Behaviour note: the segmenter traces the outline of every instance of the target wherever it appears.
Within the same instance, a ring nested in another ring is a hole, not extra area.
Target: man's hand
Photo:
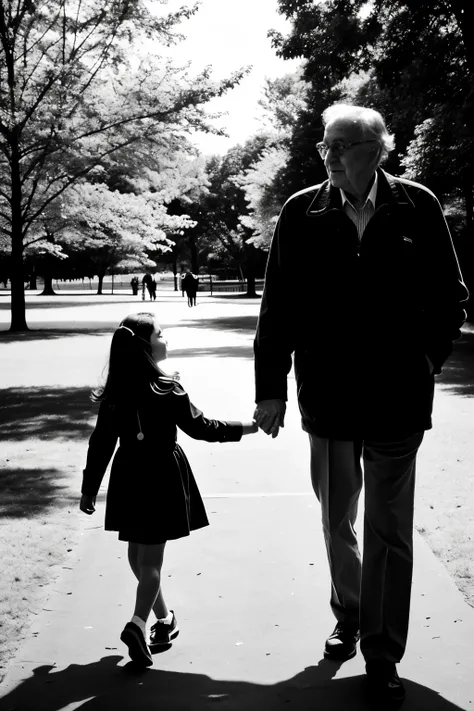
[[[94,497],[83,494],[80,501],[80,510],[89,515],[93,514],[95,511],[95,505],[96,497]]]
[[[267,434],[272,436],[273,439],[278,435],[280,427],[284,427],[284,419],[286,408],[286,403],[280,399],[269,399],[258,402],[254,414],[254,419],[259,427]]]

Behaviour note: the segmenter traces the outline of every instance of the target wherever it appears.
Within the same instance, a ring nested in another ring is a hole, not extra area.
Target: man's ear
[[[373,154],[372,161],[374,168],[376,168],[380,165],[381,161],[382,153],[382,148],[379,144],[378,146],[373,148],[372,150]]]

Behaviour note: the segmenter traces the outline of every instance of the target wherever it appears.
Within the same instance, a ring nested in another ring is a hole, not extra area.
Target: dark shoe
[[[153,660],[142,631],[137,625],[132,622],[128,622],[121,634],[120,639],[128,646],[129,654],[132,661],[142,666],[153,666]]]
[[[406,694],[404,686],[398,675],[395,663],[382,659],[369,660],[366,664],[366,668],[368,688],[368,693],[371,701],[376,703],[379,708],[387,708],[391,709],[398,708],[404,701]]]
[[[151,628],[150,641],[150,649],[152,650],[162,646],[169,645],[171,642],[179,633],[177,621],[173,611],[171,609],[172,615],[172,619],[169,625],[158,620]]]
[[[326,641],[324,654],[324,658],[341,661],[345,661],[353,658],[356,654],[356,646],[360,636],[358,628],[353,625],[342,623],[338,623],[333,632]]]

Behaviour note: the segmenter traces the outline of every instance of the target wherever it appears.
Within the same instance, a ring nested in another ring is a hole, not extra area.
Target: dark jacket
[[[86,466],[83,473],[82,493],[92,496],[97,494],[118,440],[119,445],[113,461],[107,494],[105,530],[117,530],[144,527],[166,530],[166,538],[176,538],[193,528],[192,522],[184,520],[193,515],[193,497],[200,505],[200,499],[188,462],[177,442],[177,426],[192,438],[212,442],[240,441],[243,432],[242,423],[208,419],[190,402],[189,397],[180,385],[176,384],[173,391],[166,394],[157,394],[151,390],[140,402],[138,408],[121,404],[114,405],[105,400],[100,405],[96,426],[90,438]],[[141,430],[143,439],[136,438]]]
[[[461,305],[468,298],[441,205],[431,191],[416,183],[392,176],[379,169],[376,210],[359,242],[355,225],[343,211],[340,190],[332,187],[328,181],[293,195],[282,209],[271,245],[255,342],[256,401],[272,398],[287,399],[287,375],[290,370],[294,351],[298,398],[304,430],[319,436],[346,439],[395,436],[430,428],[434,383],[426,355],[438,374],[452,349],[452,341],[458,338],[466,315]]]
[[[198,288],[199,280],[196,276],[188,272],[182,281],[182,287],[186,292],[187,296],[196,296]]]

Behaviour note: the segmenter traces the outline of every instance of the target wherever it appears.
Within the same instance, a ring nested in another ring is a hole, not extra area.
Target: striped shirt
[[[377,173],[375,173],[374,181],[370,191],[364,204],[360,209],[355,208],[343,190],[340,190],[341,194],[343,208],[344,212],[348,215],[355,225],[357,229],[359,240],[360,240],[369,221],[375,212],[375,206],[377,193],[378,179]]]

